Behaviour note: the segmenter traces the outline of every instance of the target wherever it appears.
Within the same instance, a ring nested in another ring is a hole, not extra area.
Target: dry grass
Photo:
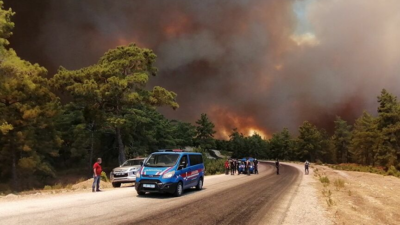
[[[385,176],[374,174],[369,172],[355,172],[351,171],[347,172],[332,169],[326,166],[316,166],[313,172],[318,171],[314,178],[319,181],[315,183],[320,192],[319,196],[321,205],[325,206],[330,218],[337,224],[397,224],[400,219],[400,212],[398,209],[398,204],[400,201],[400,179],[392,176]],[[332,183],[333,189],[328,189],[328,179]]]

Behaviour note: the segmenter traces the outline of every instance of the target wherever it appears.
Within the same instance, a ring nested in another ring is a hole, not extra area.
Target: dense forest
[[[0,181],[0,190],[9,189],[16,191],[41,186],[67,169],[76,168],[89,174],[94,158],[102,157],[104,166],[114,167],[129,158],[146,155],[158,149],[194,146],[200,151],[218,149],[232,152],[232,157],[242,157],[251,156],[263,159],[272,159],[320,162],[327,163],[356,163],[364,165],[400,168],[400,105],[395,96],[385,90],[377,98],[378,106],[376,118],[364,111],[352,126],[339,117],[334,121],[335,129],[333,135],[306,121],[299,128],[297,137],[292,136],[286,128],[266,139],[257,134],[245,136],[237,129],[233,129],[228,140],[217,140],[213,137],[216,132],[214,125],[206,114],[201,114],[195,124],[167,119],[157,111],[157,107],[164,106],[179,109],[175,93],[162,87],[147,87],[148,80],[157,74],[157,69],[154,65],[156,56],[152,51],[132,44],[111,49],[102,56],[96,64],[76,70],[69,70],[60,66],[56,74],[49,74],[45,68],[21,59],[13,49],[8,48],[9,43],[7,39],[11,36],[14,25],[12,21],[13,11],[4,9],[0,0]]]

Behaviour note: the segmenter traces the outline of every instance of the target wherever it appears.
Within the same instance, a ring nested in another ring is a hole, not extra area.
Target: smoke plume
[[[217,136],[224,138],[236,127],[246,135],[257,132],[267,136],[286,127],[294,132],[305,119],[330,130],[336,115],[351,121],[360,115],[364,109],[375,113],[376,97],[384,87],[394,94],[400,94],[399,89],[395,89],[400,80],[400,28],[400,2],[395,0],[380,2],[372,0],[293,1],[287,0],[206,0],[198,1],[176,0],[151,1],[105,0],[65,1],[47,0],[38,25],[38,33],[29,39],[33,46],[42,46],[43,50],[27,53],[31,58],[40,57],[45,59],[43,65],[53,70],[61,65],[69,69],[75,69],[95,63],[104,52],[119,45],[135,42],[140,46],[153,49],[158,56],[157,65],[160,71],[158,76],[152,79],[151,85],[160,85],[177,92],[180,108],[176,111],[161,109],[167,117],[192,122],[199,118],[201,113],[207,113],[216,125],[219,132]],[[29,12],[21,17],[29,18]],[[31,51],[26,47],[20,51]]]

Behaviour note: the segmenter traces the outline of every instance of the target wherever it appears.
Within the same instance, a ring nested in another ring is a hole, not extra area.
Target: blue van
[[[181,152],[154,152],[144,162],[139,174],[137,172],[136,179],[135,188],[139,196],[148,193],[168,193],[173,194],[178,197],[182,195],[183,191],[184,190],[195,186],[197,190],[202,190],[204,179],[204,165],[202,155],[201,153]]]
[[[254,172],[254,158],[248,157],[250,158],[245,158],[238,160],[239,163],[238,174],[244,173],[243,174],[247,173],[245,164],[248,159],[250,163],[249,171],[252,175]]]

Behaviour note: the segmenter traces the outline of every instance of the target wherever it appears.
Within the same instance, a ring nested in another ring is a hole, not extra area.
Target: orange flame
[[[226,109],[221,108],[214,106],[211,113],[212,117],[211,119],[215,124],[217,129],[216,138],[225,139],[225,140],[229,139],[229,135],[232,133],[234,128],[237,128],[238,132],[241,133],[245,136],[251,136],[255,134],[259,134],[262,138],[266,139],[270,137],[268,130],[259,126],[254,118],[250,116],[240,116]]]

